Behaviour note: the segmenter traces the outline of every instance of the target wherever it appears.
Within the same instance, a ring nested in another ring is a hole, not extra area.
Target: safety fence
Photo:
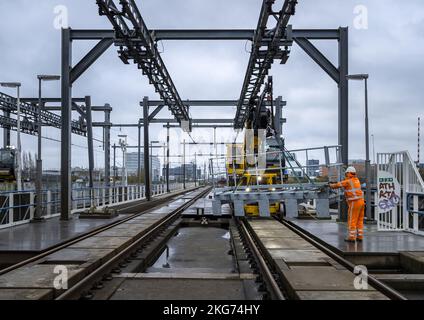
[[[131,185],[123,186],[118,186],[86,188],[73,188],[71,195],[72,204],[71,211],[73,213],[89,208],[93,206],[100,208],[107,206],[111,206],[145,198],[145,185]],[[35,190],[15,191],[0,192],[0,229],[26,223],[33,219],[37,202]],[[57,189],[53,190],[42,190],[42,216],[46,219],[60,215],[60,190]],[[151,188],[152,197],[166,193],[166,184],[153,184]],[[170,192],[184,189],[183,183],[173,183],[169,185]],[[191,182],[186,182],[185,188],[191,188],[195,184]]]
[[[377,204],[376,219],[379,231],[408,231],[424,235],[424,182],[418,171],[418,170],[408,151],[404,151],[393,153],[379,153],[377,156],[377,165],[378,169],[377,176],[377,191],[375,197],[375,203]]]

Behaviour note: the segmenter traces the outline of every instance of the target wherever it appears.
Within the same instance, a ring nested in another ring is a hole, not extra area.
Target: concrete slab
[[[56,265],[40,264],[37,265],[22,267],[1,276],[0,277],[0,291],[4,288],[39,288],[37,289],[46,288],[54,289],[54,280],[60,273],[55,270]],[[71,265],[67,264],[66,267],[68,274],[68,285],[71,286],[85,275],[85,270],[80,268],[78,265]]]
[[[128,237],[132,237],[136,236],[144,231],[147,227],[146,225],[146,227],[134,228],[112,228],[110,229],[97,234],[96,236],[101,237],[120,237],[124,236]]]
[[[154,222],[149,220],[148,222],[132,224],[133,223],[122,223],[112,228],[115,230],[134,230],[136,231],[144,229],[151,225],[151,222]]]
[[[9,288],[7,289],[0,289],[0,300],[49,300],[53,299],[54,295],[54,291],[51,289],[19,289]]]
[[[386,296],[376,291],[317,291],[298,291],[297,293],[299,300],[390,300]]]
[[[295,291],[357,291],[354,286],[355,275],[347,270],[337,270],[332,267],[315,266],[311,267],[299,266],[290,267],[290,270],[283,270],[282,273],[290,287]],[[368,291],[374,290],[370,285]]]
[[[66,248],[45,257],[43,263],[54,264],[73,264],[77,265],[79,264],[83,267],[88,267],[88,264],[91,264],[93,269],[94,268],[112,257],[114,249],[84,249],[70,248]]]
[[[110,300],[175,300],[176,296],[180,300],[245,300],[243,280],[219,280],[215,279],[211,280],[203,279],[155,279],[129,279],[123,282],[121,286],[116,291]]]
[[[269,249],[268,251],[273,259],[283,259],[286,263],[313,262],[325,262],[328,256],[318,250],[287,250],[273,249]]]
[[[301,237],[294,232],[286,228],[287,229],[254,229],[256,235],[261,238],[271,238],[284,237],[299,238]]]
[[[91,220],[83,219],[81,220],[76,217],[68,221],[62,221],[57,217],[51,218],[41,223],[29,223],[0,230],[0,251],[35,251],[37,252],[45,250],[53,246],[64,242],[75,237],[91,231],[102,226],[118,221],[125,217],[124,214],[112,219],[95,219]]]
[[[148,213],[154,214],[159,213],[164,213],[166,214],[171,212],[175,209],[173,208],[172,208],[167,205],[168,206],[164,206],[160,208],[155,209]],[[142,217],[141,215],[140,217]]]
[[[364,229],[364,242],[351,244],[344,241],[347,233],[347,228],[346,223],[339,223],[333,220],[306,220],[290,219],[290,221],[306,231],[337,249],[347,254],[364,253],[396,253],[404,251],[424,251],[424,237],[414,234],[406,232],[379,232],[376,225],[365,224]]]
[[[424,273],[424,252],[401,252],[399,256],[400,258],[400,263],[403,269],[411,273]]]
[[[131,242],[132,242],[133,238],[129,237],[103,237],[95,236],[78,242],[68,247],[71,248],[76,248],[109,249],[119,249]]]
[[[303,239],[299,237],[300,238],[260,238],[261,242],[267,250],[268,249],[281,249],[300,250],[304,249],[309,250],[315,250],[316,248]]]

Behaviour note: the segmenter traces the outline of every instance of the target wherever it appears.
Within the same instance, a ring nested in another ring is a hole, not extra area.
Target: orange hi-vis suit
[[[348,236],[348,240],[362,240],[364,235],[363,231],[364,215],[365,204],[360,182],[356,175],[357,174],[347,173],[346,175],[346,179],[340,182],[330,185],[331,188],[343,188],[348,206],[348,225],[349,231]]]

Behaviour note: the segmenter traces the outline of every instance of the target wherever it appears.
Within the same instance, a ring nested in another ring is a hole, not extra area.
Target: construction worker
[[[343,188],[348,206],[348,235],[345,241],[352,242],[358,241],[362,241],[364,236],[363,232],[364,214],[365,204],[363,195],[363,191],[361,189],[361,184],[356,174],[356,169],[353,167],[348,167],[345,172],[346,179],[340,182],[336,183],[330,183],[330,188],[334,189]]]

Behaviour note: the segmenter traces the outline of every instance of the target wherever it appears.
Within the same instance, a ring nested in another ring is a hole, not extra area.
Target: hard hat
[[[345,172],[345,173],[349,173],[356,174],[356,169],[353,167],[351,166],[347,168]]]

